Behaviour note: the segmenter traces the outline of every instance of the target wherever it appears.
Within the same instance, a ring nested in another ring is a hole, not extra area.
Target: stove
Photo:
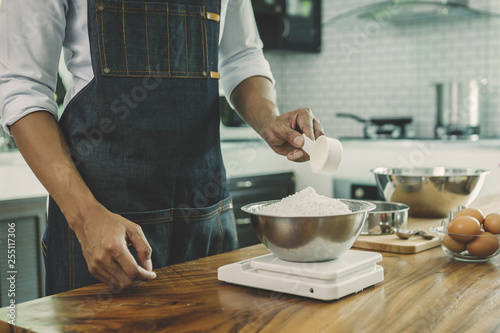
[[[312,298],[328,301],[338,299],[360,291],[384,280],[384,272],[382,267],[376,264],[382,260],[381,254],[372,252],[353,250],[349,250],[338,259],[321,262],[292,262],[279,259],[273,254],[269,254],[223,266],[218,269],[218,279],[229,283]]]

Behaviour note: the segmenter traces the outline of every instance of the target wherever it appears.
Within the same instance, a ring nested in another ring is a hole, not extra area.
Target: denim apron
[[[152,248],[152,261],[155,268],[235,249],[237,242],[232,204],[227,188],[220,147],[219,127],[218,58],[219,0],[129,1],[103,0],[88,0],[88,28],[94,79],[69,103],[60,120],[60,125],[68,142],[71,155],[82,177],[98,201],[111,211],[119,214],[141,226]],[[89,272],[78,240],[54,200],[49,198],[48,226],[42,243],[47,267],[46,291],[49,295],[99,282]]]

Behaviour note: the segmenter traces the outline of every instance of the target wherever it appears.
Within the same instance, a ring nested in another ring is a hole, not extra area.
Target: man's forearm
[[[81,177],[69,153],[66,141],[60,128],[51,114],[42,111],[29,114],[12,125],[10,129],[21,153],[35,174],[57,203],[69,224],[74,231],[78,239],[90,273],[99,280],[116,288],[130,287],[135,279],[146,281],[152,279],[157,275],[152,270],[151,254],[152,250],[140,226],[116,214],[111,213],[104,207],[98,203]],[[139,266],[127,247],[128,243],[132,244],[138,254]]]
[[[10,126],[10,130],[19,149],[24,158],[39,180],[58,204],[71,226],[72,222],[80,221],[83,214],[91,207],[97,203],[92,194],[79,174],[67,148],[67,144],[62,132],[53,116],[47,112],[42,111],[29,114]]]
[[[236,87],[231,95],[231,101],[239,115],[262,136],[264,136],[263,130],[271,118],[279,115],[279,111],[276,103],[276,99],[272,83],[267,78],[260,76],[255,76],[247,79],[242,82]]]

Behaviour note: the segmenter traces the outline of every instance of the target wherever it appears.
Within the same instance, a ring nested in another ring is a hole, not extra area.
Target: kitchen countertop
[[[251,258],[268,253],[264,246],[260,244],[230,252],[158,269],[156,279],[122,292],[112,293],[102,283],[20,304],[16,308],[16,332],[28,332],[24,328],[39,332],[136,332],[151,332],[155,331],[174,332],[259,332],[299,331],[306,332],[420,332],[424,331],[441,332],[491,332],[500,330],[500,257],[485,263],[469,263],[450,260],[439,247],[416,254],[407,255],[382,252],[383,261],[379,263],[384,269],[385,280],[356,294],[347,296],[339,300],[326,302],[302,297],[228,284],[217,280],[217,268],[223,265]],[[480,199],[479,204],[491,207],[500,201],[500,194]],[[0,331],[9,331],[6,317],[7,309],[3,307],[0,311]]]
[[[294,163],[275,153],[268,146],[250,127],[236,128],[221,128],[222,152],[228,178],[254,176],[293,171],[296,175],[297,191],[311,185],[318,193],[329,196],[334,196],[334,179],[349,179],[361,184],[376,184],[370,169],[382,166],[393,167],[448,166],[486,169],[490,171],[480,195],[495,193],[500,179],[499,157],[500,139],[483,139],[478,141],[456,140],[367,140],[361,139],[341,140],[344,147],[342,162],[334,176],[315,174],[310,171],[309,163]],[[0,200],[12,200],[25,198],[46,197],[47,192],[33,174],[18,151],[0,153]]]
[[[21,155],[18,151],[13,151],[11,152],[4,152],[0,153],[0,201],[38,198],[47,197],[48,193],[38,180],[26,163]]]

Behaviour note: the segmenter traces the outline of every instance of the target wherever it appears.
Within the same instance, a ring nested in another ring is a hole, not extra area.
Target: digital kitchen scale
[[[273,254],[269,254],[223,266],[218,268],[218,280],[240,285],[302,296],[323,300],[334,300],[356,292],[382,281],[384,277],[383,268],[375,263],[382,261],[382,256],[378,253],[364,251],[350,250],[339,258],[333,260],[321,262],[293,262],[280,259]]]

